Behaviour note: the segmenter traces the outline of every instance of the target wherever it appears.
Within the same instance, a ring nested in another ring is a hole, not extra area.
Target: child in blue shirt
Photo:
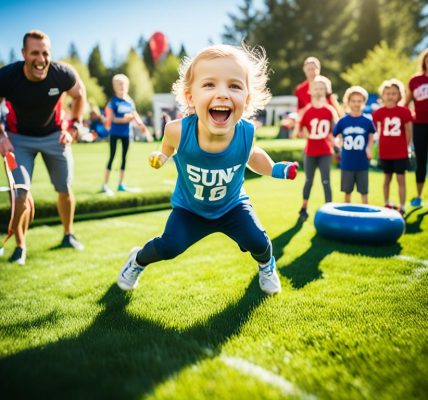
[[[259,52],[245,48],[222,45],[214,45],[206,48],[199,52],[194,59],[185,58],[181,64],[180,77],[173,86],[173,91],[180,105],[184,107],[187,117],[169,122],[166,126],[161,152],[153,152],[148,161],[153,168],[160,168],[173,154],[178,174],[176,187],[171,200],[173,208],[162,235],[151,240],[141,248],[134,249],[119,274],[117,283],[122,290],[130,290],[136,287],[141,272],[151,263],[176,257],[197,241],[215,232],[222,232],[234,240],[243,251],[248,251],[259,264],[259,285],[266,294],[280,293],[281,285],[276,271],[271,242],[255,214],[248,196],[243,188],[244,175],[246,164],[257,173],[283,179],[294,179],[297,173],[297,163],[274,163],[264,150],[254,145],[254,125],[241,117],[250,117],[257,110],[263,109],[271,97],[267,87],[267,61],[263,49]]]
[[[115,74],[112,79],[112,83],[115,94],[105,108],[106,116],[105,127],[109,129],[110,145],[110,152],[109,157],[104,175],[104,182],[102,186],[102,191],[111,197],[114,193],[108,185],[113,162],[116,152],[118,140],[122,142],[122,154],[119,175],[119,181],[117,190],[122,192],[126,191],[126,187],[124,183],[126,160],[130,142],[131,124],[135,122],[143,134],[147,129],[140,117],[136,109],[134,102],[130,97],[128,93],[129,89],[129,80],[127,76],[123,74]]]
[[[351,202],[351,194],[355,185],[362,198],[362,203],[368,204],[368,179],[369,161],[371,158],[371,154],[375,129],[373,122],[361,113],[369,96],[366,90],[359,86],[352,86],[346,90],[343,101],[348,113],[338,121],[333,133],[335,137],[341,136],[341,159],[340,163],[341,173],[341,191],[345,193],[345,202]]]

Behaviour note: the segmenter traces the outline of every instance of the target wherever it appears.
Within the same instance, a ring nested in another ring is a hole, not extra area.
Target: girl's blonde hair
[[[125,83],[129,88],[129,78],[124,74],[117,74],[113,76],[112,81],[113,85],[116,82],[121,82]]]
[[[379,93],[382,98],[383,93],[386,88],[396,87],[398,90],[400,95],[399,102],[405,97],[405,89],[404,84],[399,80],[394,78],[392,79],[386,80],[380,85],[379,89]]]
[[[345,92],[343,98],[343,102],[346,106],[349,102],[349,100],[352,94],[359,94],[364,97],[364,102],[367,102],[368,97],[368,93],[367,90],[360,86],[350,86]]]
[[[420,55],[419,57],[420,61],[421,68],[421,72],[426,74],[427,72],[427,67],[425,61],[428,56],[428,49],[425,49]]]
[[[314,82],[320,82],[324,84],[326,89],[326,95],[329,96],[332,94],[332,85],[330,80],[326,77],[321,75],[317,75],[314,79],[313,83]]]
[[[265,51],[262,47],[255,48],[251,48],[243,44],[239,47],[221,44],[207,47],[201,50],[194,58],[184,57],[181,62],[179,69],[179,77],[172,87],[172,92],[176,97],[177,102],[182,108],[185,114],[190,114],[194,113],[194,108],[189,106],[185,95],[190,91],[194,78],[195,65],[202,60],[210,60],[229,57],[234,59],[243,67],[247,74],[246,79],[246,83],[249,94],[249,101],[244,112],[244,117],[250,117],[258,110],[262,110],[271,98],[271,93],[267,87],[268,75],[268,62]]]

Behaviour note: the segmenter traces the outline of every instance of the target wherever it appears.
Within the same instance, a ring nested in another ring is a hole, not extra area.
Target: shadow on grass
[[[221,348],[232,336],[237,335],[250,317],[252,311],[260,305],[265,297],[260,290],[255,277],[246,290],[244,296],[207,320],[181,331],[163,326],[155,322],[133,316],[127,313],[126,307],[131,299],[130,295],[123,292],[113,284],[99,302],[105,307],[90,327],[79,335],[5,357],[0,360],[0,391],[12,398],[86,398],[90,399],[104,398],[138,399],[152,392],[156,386],[187,367],[221,352]]]
[[[2,331],[6,332],[12,336],[16,337],[17,336],[23,336],[27,330],[41,328],[47,326],[52,326],[58,322],[59,318],[57,312],[52,312],[45,315],[46,316],[39,317],[35,319],[29,319],[25,321],[14,324],[10,324],[1,327]]]
[[[320,264],[324,258],[333,252],[338,252],[348,254],[369,256],[370,257],[389,257],[399,254],[401,250],[401,245],[397,243],[389,245],[380,245],[374,246],[348,243],[344,243],[328,239],[316,234],[311,240],[311,247],[304,253],[288,265],[278,266],[278,270],[280,274],[288,278],[294,288],[299,289],[311,282],[322,278],[322,272],[319,267]],[[303,224],[297,221],[295,225],[287,231],[272,240],[275,258],[278,259],[283,255],[285,246],[291,241],[292,237],[298,233]]]
[[[412,209],[409,213],[407,213],[405,217],[406,225],[406,234],[414,234],[422,232],[421,225],[422,222],[425,216],[428,215],[428,210],[425,210],[421,207],[420,207]],[[417,217],[416,218],[414,222],[409,222],[409,220],[414,218],[415,215]]]

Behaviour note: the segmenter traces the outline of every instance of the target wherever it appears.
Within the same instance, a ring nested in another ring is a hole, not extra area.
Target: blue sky
[[[51,36],[53,58],[57,59],[67,55],[71,42],[75,43],[82,59],[86,61],[91,50],[98,42],[100,46],[104,62],[110,64],[114,50],[119,58],[125,57],[131,45],[135,47],[141,34],[147,40],[156,30],[166,34],[173,50],[177,52],[181,44],[184,44],[189,55],[193,55],[201,48],[207,45],[209,41],[220,42],[224,25],[231,23],[227,13],[237,14],[239,5],[244,4],[242,0],[128,0],[0,0],[1,27],[0,32],[0,59],[7,63],[12,47],[17,58],[21,59],[22,36],[31,29],[39,29]],[[263,0],[255,0],[254,3],[257,8],[263,7]]]

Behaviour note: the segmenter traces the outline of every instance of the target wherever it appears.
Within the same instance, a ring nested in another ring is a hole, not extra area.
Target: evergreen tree
[[[323,69],[322,73],[331,79],[336,90],[345,84],[340,78],[341,69],[344,62],[343,50],[349,42],[353,26],[352,12],[356,0],[351,0],[345,3],[340,0],[325,0],[321,2],[312,0],[265,0],[266,11],[262,18],[257,22],[254,34],[255,43],[262,45],[266,50],[274,72],[271,76],[270,86],[273,94],[280,94],[291,93],[295,86],[304,79],[302,68],[303,60],[308,56],[316,56],[321,60]]]
[[[107,69],[102,59],[102,58],[99,45],[97,44],[93,49],[90,54],[88,60],[88,68],[91,76],[97,78],[100,83],[103,83],[103,79],[105,78]]]
[[[359,8],[358,23],[356,28],[354,37],[355,39],[353,43],[348,47],[346,62],[347,65],[362,61],[366,56],[368,51],[374,48],[381,40],[381,30],[379,14],[379,7],[378,0],[359,0]]]
[[[152,109],[153,88],[147,67],[134,49],[131,49],[124,64],[121,69],[125,75],[127,75],[130,81],[129,94],[136,104],[137,109],[140,113]]]
[[[74,42],[71,42],[70,45],[68,53],[68,57],[75,60],[80,61],[80,58],[78,52],[77,47]]]
[[[140,54],[141,54],[141,58],[143,58],[143,55],[144,49],[146,45],[146,41],[143,36],[140,36],[138,40],[137,45],[136,47]]]
[[[238,45],[244,40],[249,42],[257,20],[257,13],[258,12],[254,11],[253,0],[244,0],[244,4],[239,6],[239,11],[242,15],[236,15],[229,13],[228,15],[231,20],[231,26],[224,26],[225,31],[222,35],[223,42],[227,44]]]
[[[171,53],[164,61],[164,62],[158,65],[154,72],[152,79],[155,93],[171,93],[172,84],[179,78],[178,69],[181,59]]]
[[[178,54],[178,58],[181,60],[182,58],[187,56],[188,55],[186,50],[184,44],[181,44],[181,46]]]
[[[354,64],[342,74],[342,78],[350,85],[358,85],[362,86],[371,93],[377,93],[378,88],[385,79],[395,78],[401,80],[405,85],[417,69],[416,61],[411,59],[401,51],[393,48],[389,47],[385,40],[382,42],[374,47],[374,49],[368,52],[367,57],[358,64]]]
[[[64,62],[72,66],[76,71],[80,77],[84,84],[86,88],[86,93],[88,102],[103,107],[106,103],[106,96],[102,87],[98,83],[96,79],[90,76],[89,70],[87,66],[77,59],[72,57],[69,57],[62,60]],[[68,99],[64,102],[67,104],[72,100]]]
[[[348,85],[341,77],[341,73],[354,63],[362,60],[370,49],[382,40],[386,40],[390,47],[399,50],[408,55],[415,53],[415,46],[428,36],[428,7],[427,0],[347,0],[264,0],[264,9],[251,12],[251,1],[247,0],[239,9],[240,14],[231,16],[232,22],[229,26],[225,27],[224,40],[230,39],[237,43],[242,36],[242,27],[248,27],[247,42],[252,45],[260,45],[265,48],[273,71],[269,84],[274,95],[291,93],[295,86],[304,79],[302,68],[303,59],[311,55],[318,57],[322,64],[322,73],[331,79],[335,92],[343,92]],[[251,24],[247,23],[253,17]]]
[[[142,56],[143,61],[146,66],[149,73],[149,76],[152,76],[154,72],[155,68],[155,63],[153,58],[152,55],[149,44],[147,41],[146,44],[145,44]]]
[[[88,67],[90,75],[95,78],[102,87],[105,94],[110,97],[112,93],[111,85],[111,81],[112,75],[110,74],[103,61],[102,58],[99,45],[97,44],[92,50],[89,56],[88,63]]]
[[[9,63],[13,63],[17,61],[17,59],[15,51],[13,48],[11,48],[9,54]]]
[[[409,54],[415,53],[415,48],[422,40],[428,36],[428,4],[427,0],[379,0],[380,8],[380,17],[382,29],[382,38],[387,41],[388,45]]]
[[[112,69],[116,69],[119,67],[120,63],[118,55],[116,43],[113,43],[111,49],[111,67]]]

